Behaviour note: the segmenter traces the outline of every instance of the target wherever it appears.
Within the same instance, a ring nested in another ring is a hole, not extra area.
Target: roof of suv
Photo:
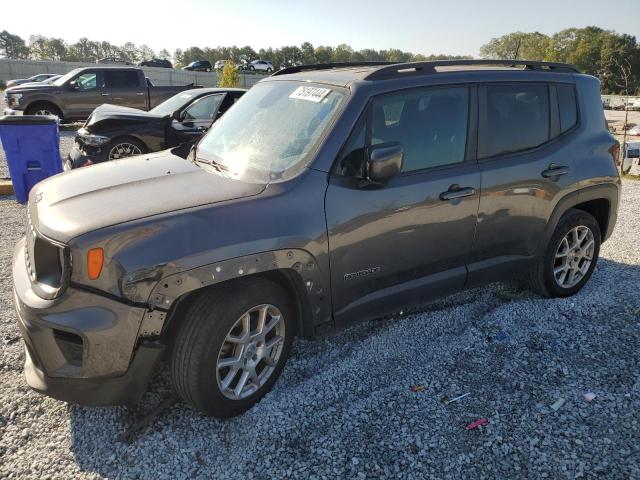
[[[426,75],[444,72],[459,72],[499,70],[508,71],[521,71],[527,73],[535,72],[580,73],[574,65],[546,62],[541,62],[517,60],[454,60],[448,61],[414,62],[407,63],[375,62],[305,65],[294,67],[289,67],[276,72],[271,77],[285,75],[287,79],[305,81],[311,81],[339,86],[346,86],[357,80],[378,80],[411,76]]]

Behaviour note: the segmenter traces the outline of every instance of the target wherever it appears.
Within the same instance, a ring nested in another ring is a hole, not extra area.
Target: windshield
[[[282,81],[274,81],[256,84],[223,116],[213,126],[198,145],[197,154],[198,161],[212,164],[229,177],[267,181],[286,178],[298,171],[298,167],[304,166],[306,158],[335,116],[344,97],[343,89],[305,83]]]
[[[62,86],[68,81],[74,77],[81,69],[75,69],[62,76],[55,81],[54,80],[53,85],[58,86]]]
[[[162,116],[170,115],[175,111],[180,109],[194,98],[194,94],[183,92],[181,92],[161,103],[149,111],[149,113]]]

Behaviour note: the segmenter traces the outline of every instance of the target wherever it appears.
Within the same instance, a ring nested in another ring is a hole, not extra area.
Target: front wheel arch
[[[63,119],[63,115],[62,111],[55,103],[48,101],[34,101],[25,107],[24,111],[25,115],[35,115],[37,111],[43,110],[47,110],[58,117],[61,121]]]
[[[185,293],[176,300],[167,315],[159,337],[167,347],[169,354],[173,349],[175,339],[187,313],[193,304],[202,296],[213,295],[220,289],[226,289],[249,279],[264,279],[280,285],[287,293],[295,309],[297,333],[300,337],[312,340],[315,336],[311,303],[306,293],[306,288],[301,276],[292,270],[283,269],[269,271],[232,279],[227,281],[201,288]]]

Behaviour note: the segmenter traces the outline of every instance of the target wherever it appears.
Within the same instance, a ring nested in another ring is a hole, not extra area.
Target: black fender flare
[[[562,197],[557,203],[547,223],[542,240],[539,245],[537,255],[542,255],[562,216],[570,209],[582,203],[592,200],[606,199],[609,203],[609,217],[606,230],[602,232],[602,237],[603,241],[609,237],[615,224],[617,216],[617,208],[619,196],[619,186],[614,183],[603,183],[576,190]]]
[[[232,280],[269,272],[282,272],[296,281],[295,289],[297,300],[302,304],[301,332],[303,336],[308,338],[334,330],[330,291],[323,283],[323,276],[315,259],[308,251],[300,249],[283,249],[274,251],[269,251],[225,260],[170,275],[161,279],[152,290],[148,302],[151,308],[145,315],[138,336],[156,336],[162,333],[167,314],[179,300],[189,294],[201,289]]]

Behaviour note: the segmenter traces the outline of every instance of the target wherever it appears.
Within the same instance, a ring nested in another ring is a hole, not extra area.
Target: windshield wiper
[[[229,176],[227,174],[229,170],[226,166],[214,160],[206,160],[195,156],[194,159],[194,163],[199,163],[207,165],[212,167],[220,173],[225,176]]]

